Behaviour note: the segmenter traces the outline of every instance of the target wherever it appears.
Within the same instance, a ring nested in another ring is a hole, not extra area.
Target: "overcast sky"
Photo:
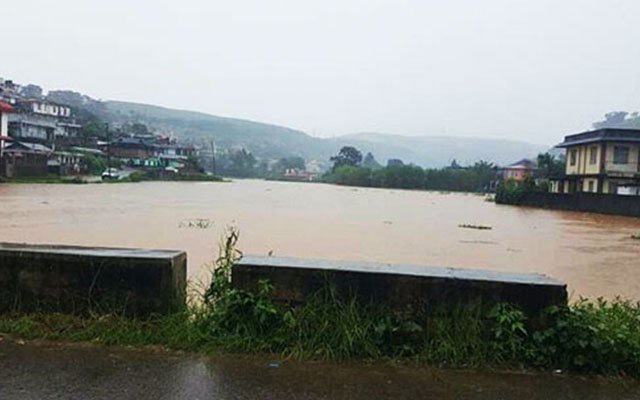
[[[2,2],[0,24],[0,76],[22,83],[38,83],[46,89],[74,89],[97,98],[136,101],[280,124],[321,136],[367,131],[412,135],[446,135],[508,138],[548,144],[558,142],[563,135],[586,129],[609,110],[640,110],[640,0],[443,0],[439,1],[321,0],[179,0],[96,1],[62,0],[17,0]]]

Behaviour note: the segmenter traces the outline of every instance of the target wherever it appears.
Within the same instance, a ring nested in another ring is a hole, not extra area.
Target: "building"
[[[15,177],[47,175],[47,161],[52,151],[49,147],[37,143],[21,142],[13,140],[3,150],[3,155],[0,159],[0,176],[4,176],[10,178]]]
[[[6,144],[10,139],[8,136],[8,115],[13,112],[13,107],[9,104],[5,102],[0,100],[0,159],[2,156],[2,152]]]
[[[537,169],[537,163],[529,159],[523,159],[507,166],[502,169],[503,173],[503,179],[511,179],[517,181],[521,181],[528,177],[532,177]]]
[[[81,127],[73,121],[70,107],[57,104],[47,101],[36,99],[16,99],[15,112],[9,117],[9,135],[20,141],[44,144],[51,146],[55,143],[55,137],[76,137]]]
[[[49,157],[47,164],[48,173],[58,175],[79,174],[83,172],[84,160],[84,156],[82,153],[67,151],[54,151]]]
[[[155,152],[153,144],[144,139],[129,137],[121,137],[103,146],[102,150],[110,156],[130,160],[145,160],[154,156]]]
[[[605,128],[566,136],[563,142],[557,146],[566,150],[565,178],[550,181],[550,191],[557,193],[573,193],[580,192],[627,195],[640,195],[640,129],[623,129]]]

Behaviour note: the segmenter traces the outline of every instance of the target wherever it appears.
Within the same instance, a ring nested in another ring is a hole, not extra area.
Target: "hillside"
[[[482,160],[490,161],[502,165],[508,164],[525,157],[535,157],[538,153],[547,151],[549,146],[534,144],[518,141],[484,138],[431,136],[405,136],[377,133],[359,133],[337,137],[333,139],[336,143],[353,145],[365,152],[372,152],[380,162],[384,162],[390,158],[399,158],[405,161],[428,167],[441,167],[450,164],[454,158],[459,164],[466,165]]]
[[[279,126],[239,119],[214,116],[209,114],[120,101],[106,101],[102,110],[103,116],[110,121],[118,123],[133,122],[142,122],[156,129],[171,131],[183,140],[204,144],[213,139],[220,148],[245,147],[260,158],[277,158],[294,155],[325,162],[344,145],[352,145],[364,152],[372,152],[380,162],[385,163],[388,158],[397,158],[426,167],[439,167],[447,165],[454,159],[463,164],[469,164],[481,159],[501,164],[509,163],[524,157],[533,157],[540,152],[548,150],[547,146],[515,141],[492,139],[430,136],[403,136],[375,133],[362,133],[340,136],[326,139],[313,137],[301,131]]]
[[[299,131],[279,126],[239,119],[221,117],[197,112],[171,109],[155,106],[115,101],[106,101],[106,118],[113,122],[142,122],[156,129],[171,131],[182,140],[198,143],[207,144],[213,139],[219,148],[243,147],[248,149],[257,156],[263,158],[279,158],[295,154],[309,159],[322,157],[322,159],[328,158],[332,153],[330,144]]]
[[[314,137],[300,131],[280,126],[247,120],[223,117],[197,112],[173,109],[151,105],[119,101],[98,101],[76,92],[62,90],[49,92],[48,99],[73,106],[76,113],[95,116],[116,126],[128,123],[143,123],[155,130],[170,132],[183,141],[199,144],[207,148],[213,139],[219,149],[244,148],[252,152],[256,157],[264,159],[276,159],[292,156],[300,156],[308,160],[316,160],[328,165],[330,157],[336,154],[341,147],[347,145],[354,146],[364,153],[372,152],[378,161],[384,165],[389,158],[396,158],[425,167],[440,167],[449,165],[454,158],[461,164],[471,164],[481,159],[503,165],[525,157],[534,157],[540,152],[548,151],[547,146],[516,141],[481,138],[430,136],[402,136],[378,133],[359,133],[327,138]]]

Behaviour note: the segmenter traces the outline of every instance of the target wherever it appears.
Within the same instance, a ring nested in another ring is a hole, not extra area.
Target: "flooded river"
[[[40,243],[185,249],[188,253],[190,278],[204,277],[205,264],[214,258],[219,240],[226,226],[235,224],[241,232],[240,249],[248,254],[287,256],[341,260],[354,260],[543,273],[568,282],[571,298],[620,296],[640,300],[640,240],[631,239],[631,235],[640,233],[640,219],[494,205],[477,195],[342,187],[329,185],[239,180],[228,183],[196,183],[192,182],[83,185],[0,185],[0,241]],[[460,228],[461,223],[491,226],[490,230]]]

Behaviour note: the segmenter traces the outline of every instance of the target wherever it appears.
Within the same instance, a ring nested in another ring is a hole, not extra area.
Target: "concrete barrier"
[[[558,193],[532,192],[525,195],[520,205],[532,207],[571,211],[597,213],[635,217],[640,217],[640,196],[632,196],[590,193],[562,194]]]
[[[156,313],[166,313],[183,304],[185,300],[186,278],[186,253],[180,251],[108,248],[0,243],[0,312],[15,311],[52,311],[69,313],[96,312],[115,312],[133,316],[141,316]]]
[[[260,280],[267,279],[274,286],[273,297],[277,301],[302,302],[329,280],[336,285],[340,293],[355,293],[358,297],[368,301],[380,302],[398,310],[416,307],[445,307],[476,304],[486,309],[501,301],[519,305],[528,315],[537,315],[548,306],[567,304],[566,283],[538,274],[510,273],[465,269],[355,262],[339,262],[270,257],[245,256],[232,268],[232,285],[241,290],[252,290]]]

